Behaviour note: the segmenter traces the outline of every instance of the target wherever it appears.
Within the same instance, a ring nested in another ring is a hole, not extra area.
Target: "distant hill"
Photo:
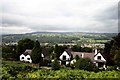
[[[52,44],[59,43],[73,43],[79,41],[83,39],[92,40],[111,40],[113,36],[117,35],[117,33],[91,33],[77,32],[32,32],[34,33],[19,34],[10,34],[2,35],[2,41],[3,43],[8,42],[17,42],[22,39],[27,38],[31,38],[29,39],[35,40],[37,39],[38,40],[42,43],[54,43]]]

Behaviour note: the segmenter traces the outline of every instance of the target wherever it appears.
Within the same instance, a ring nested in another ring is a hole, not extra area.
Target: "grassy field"
[[[74,80],[76,77],[76,79],[93,78],[103,78],[101,79],[107,78],[111,79],[112,78],[120,78],[120,72],[116,71],[103,71],[95,73],[96,72],[91,72],[82,70],[74,69],[73,70],[69,68],[62,68],[59,70],[55,70],[57,71],[52,70],[49,68],[44,67],[38,68],[38,65],[31,64],[27,63],[23,63],[18,61],[19,62],[15,61],[2,61],[2,76],[0,76],[4,79],[17,78],[21,79],[25,78],[29,78],[44,79],[42,78],[46,79],[44,78],[50,79],[54,79],[52,78],[56,79],[60,78],[65,79],[71,79],[69,80],[73,79]]]
[[[87,33],[73,32],[65,33],[47,32],[49,33],[45,32],[41,33],[42,32],[36,32],[36,33],[20,34],[3,35],[2,36],[2,41],[3,43],[12,42],[17,42],[22,39],[27,38],[29,38],[33,40],[37,40],[36,39],[42,43],[56,44],[57,43],[79,43],[79,41],[85,43],[87,42],[92,43],[105,43],[107,41],[113,39],[111,38],[117,34],[109,33],[104,34],[106,33]]]

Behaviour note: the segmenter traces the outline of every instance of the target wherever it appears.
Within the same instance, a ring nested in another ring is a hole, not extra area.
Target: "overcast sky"
[[[0,11],[0,17],[2,17],[2,24],[0,27],[0,29],[2,29],[3,34],[6,33],[16,33],[18,34],[23,33],[27,33],[39,31],[59,32],[103,32],[101,33],[108,32],[117,32],[118,30],[118,1],[120,0],[0,0],[0,7],[2,7],[2,9]]]

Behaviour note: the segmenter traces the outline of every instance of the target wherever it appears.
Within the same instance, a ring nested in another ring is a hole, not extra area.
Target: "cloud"
[[[99,0],[101,1],[93,0],[89,1],[89,0],[66,0],[4,0],[0,6],[1,7],[2,5],[2,11],[0,11],[0,17],[2,17],[2,23],[3,33],[23,33],[37,31],[56,31],[54,32],[60,31],[69,32],[67,31],[78,32],[117,32],[117,8],[118,0]]]

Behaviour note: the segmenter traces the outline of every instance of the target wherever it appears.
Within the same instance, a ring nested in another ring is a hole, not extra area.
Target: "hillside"
[[[63,43],[61,44],[65,43],[63,44],[70,43],[78,43],[83,42],[87,43],[85,42],[92,43],[103,43],[112,39],[112,37],[116,35],[116,33],[91,33],[75,32],[34,32],[34,33],[18,34],[12,34],[2,35],[2,42],[4,43],[13,42],[17,42],[22,39],[27,38],[31,38],[29,39],[35,40],[37,39],[38,40],[42,43],[52,43],[50,44]]]

